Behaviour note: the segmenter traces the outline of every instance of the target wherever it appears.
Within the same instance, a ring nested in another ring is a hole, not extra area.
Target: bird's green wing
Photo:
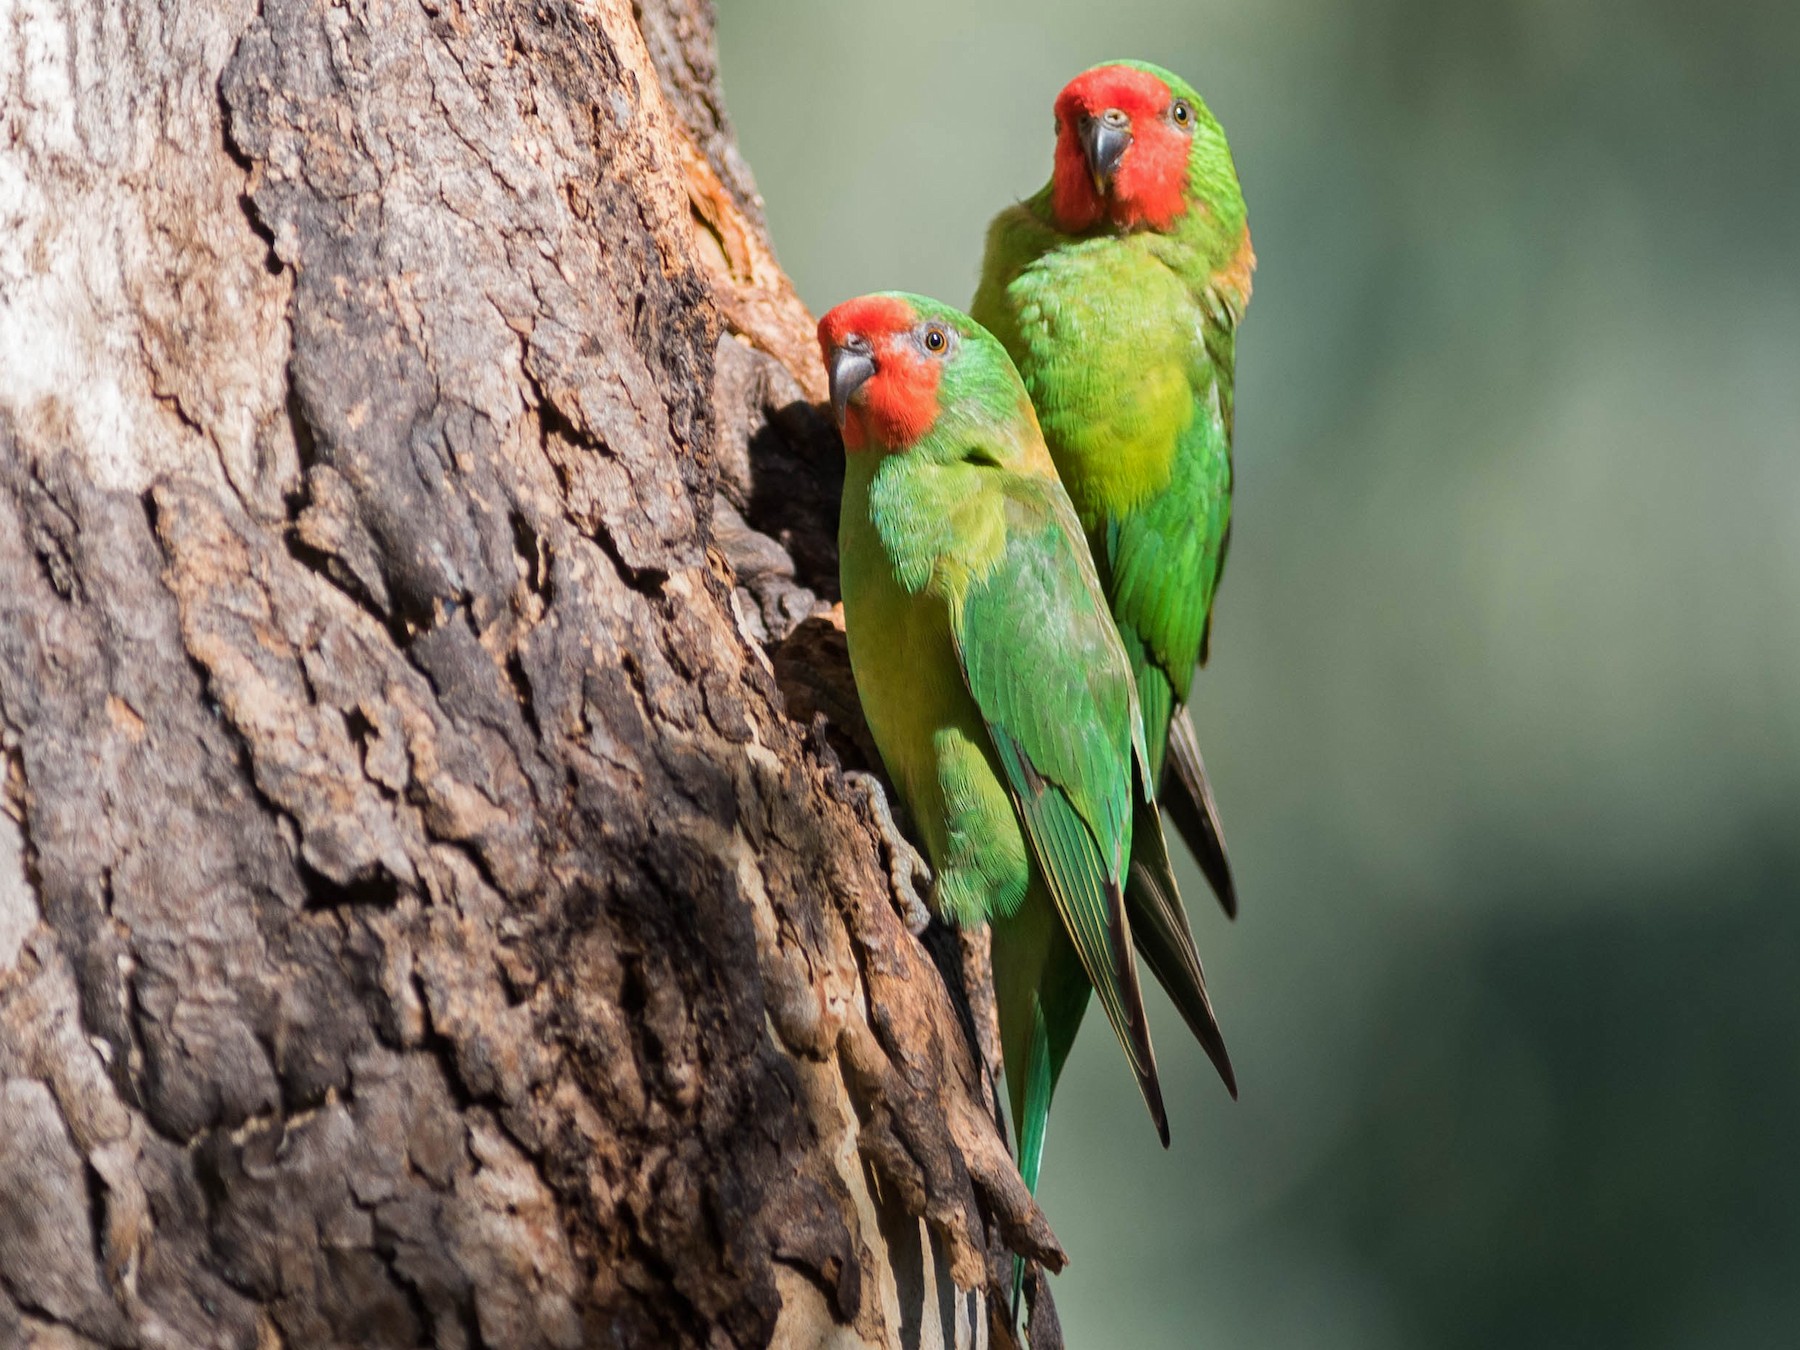
[[[952,631],[964,677],[988,728],[1053,904],[1128,1058],[1164,1143],[1168,1136],[1123,892],[1130,850],[1134,804],[1144,780],[1143,739],[1130,668],[1121,648],[1071,506],[1055,481],[1005,473],[1006,546],[989,571],[971,581],[953,610]]]
[[[1173,875],[1156,803],[1146,800],[1139,803],[1130,871],[1125,890],[1127,907],[1136,946],[1198,1040],[1233,1097],[1238,1096],[1234,1070],[1207,991],[1204,973]]]

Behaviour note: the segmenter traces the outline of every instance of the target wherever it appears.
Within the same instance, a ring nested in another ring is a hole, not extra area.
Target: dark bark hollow
[[[20,16],[0,71],[0,171],[18,206],[0,246],[0,812],[0,1345],[376,1347],[1001,1344],[1008,1245],[1060,1265],[1056,1243],[1011,1166],[947,989],[890,904],[875,835],[838,775],[860,732],[828,603],[839,447],[810,404],[820,391],[808,317],[778,269],[724,117],[700,0],[481,6],[441,0],[59,3]]]

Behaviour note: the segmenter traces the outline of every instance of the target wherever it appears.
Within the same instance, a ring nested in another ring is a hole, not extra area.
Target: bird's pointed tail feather
[[[1236,891],[1216,803],[1187,706],[1178,704],[1172,711],[1160,796],[1165,814],[1194,855],[1226,915],[1235,919],[1238,909]]]

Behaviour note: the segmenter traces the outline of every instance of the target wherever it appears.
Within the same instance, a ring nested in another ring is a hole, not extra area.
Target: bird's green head
[[[1026,423],[1035,437],[1036,424],[1025,389],[1005,349],[987,330],[961,311],[925,297],[894,291],[863,296],[840,304],[820,319],[818,337],[828,376],[832,404],[848,453],[910,451],[937,430],[1005,430]]]
[[[1056,149],[1048,202],[1058,228],[1073,234],[1101,228],[1124,232],[1146,229],[1166,233],[1179,229],[1195,211],[1206,213],[1217,232],[1234,240],[1244,225],[1244,203],[1225,135],[1205,103],[1188,83],[1163,68],[1139,61],[1113,61],[1091,68],[1069,82],[1055,101]]]

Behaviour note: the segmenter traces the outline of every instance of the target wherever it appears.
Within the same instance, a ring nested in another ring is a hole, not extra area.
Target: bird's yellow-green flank
[[[929,476],[889,472],[879,497],[904,496],[902,478],[924,479],[918,510],[943,524],[923,537],[902,527],[890,528],[893,545],[885,543],[875,518],[875,479],[890,460],[858,454],[846,465],[846,506],[840,525],[841,583],[846,614],[856,616],[846,631],[858,694],[879,751],[921,835],[934,870],[934,908],[947,920],[964,926],[1017,911],[1025,896],[1031,873],[1028,849],[985,723],[962,677],[954,649],[950,620],[951,570],[986,579],[1005,541],[994,503],[962,480],[979,471],[948,466]],[[917,590],[901,584],[901,575],[927,579]],[[849,503],[867,503],[870,509],[852,510]]]

